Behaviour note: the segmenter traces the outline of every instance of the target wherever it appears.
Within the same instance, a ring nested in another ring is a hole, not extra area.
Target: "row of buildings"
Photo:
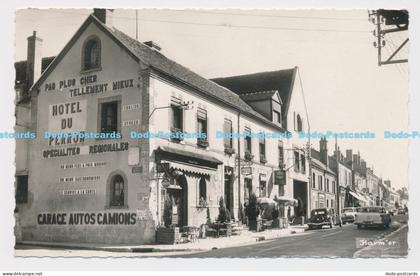
[[[206,223],[208,210],[212,221],[218,216],[218,201],[223,196],[226,206],[237,221],[241,216],[242,208],[252,192],[260,198],[278,199],[282,216],[308,217],[312,208],[329,207],[339,210],[345,206],[359,204],[383,204],[388,201],[389,186],[379,180],[360,158],[348,151],[344,159],[337,146],[335,155],[329,156],[326,139],[320,140],[320,151],[309,148],[309,141],[297,137],[257,138],[246,135],[237,139],[232,137],[217,138],[213,134],[218,131],[226,133],[296,133],[309,130],[309,126],[303,93],[298,77],[298,68],[219,78],[209,80],[166,57],[158,45],[151,41],[141,43],[113,27],[112,10],[95,9],[56,57],[42,57],[42,40],[35,32],[28,39],[28,60],[16,63],[16,132],[29,132],[37,134],[35,139],[16,139],[16,239],[21,240],[123,244],[143,244],[155,242],[156,227],[163,224],[164,199],[171,198],[173,223],[179,226],[198,226]],[[108,138],[82,139],[78,138],[44,138],[45,131],[52,133],[110,133]],[[132,133],[171,133],[177,135],[143,139],[133,138]],[[207,135],[194,138],[180,134],[198,133]]]

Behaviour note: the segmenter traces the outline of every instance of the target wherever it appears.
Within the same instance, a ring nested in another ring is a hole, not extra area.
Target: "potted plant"
[[[163,217],[163,221],[164,225],[163,226],[159,226],[157,227],[156,236],[156,243],[161,244],[175,244],[179,239],[180,235],[179,231],[179,227],[175,227],[172,223],[172,200],[168,197],[166,197],[164,204]]]
[[[231,147],[225,147],[224,152],[229,155],[231,155],[235,153],[235,149]]]
[[[249,161],[251,161],[253,158],[254,157],[250,151],[246,151],[245,154],[245,159]]]
[[[251,231],[255,231],[259,232],[261,229],[262,222],[260,218],[259,220],[258,217],[260,213],[260,211],[257,205],[257,198],[254,192],[250,196],[248,205],[247,206],[245,211],[248,218],[249,228]]]
[[[231,234],[231,215],[228,209],[226,208],[223,197],[221,197],[219,201],[219,212],[218,219],[217,219],[220,224],[220,231],[218,232],[225,232],[226,236],[230,236]]]

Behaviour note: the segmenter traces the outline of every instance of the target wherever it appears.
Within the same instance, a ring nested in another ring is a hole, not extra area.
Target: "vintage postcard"
[[[16,9],[15,58],[15,133],[2,133],[3,138],[15,139],[15,257],[103,257],[270,258],[296,257],[337,258],[406,258],[409,254],[408,236],[409,198],[408,187],[409,141],[420,137],[420,132],[409,131],[408,87],[409,11],[402,9],[295,10],[259,9],[30,9]]]

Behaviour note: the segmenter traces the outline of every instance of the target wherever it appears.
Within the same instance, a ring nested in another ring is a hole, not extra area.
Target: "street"
[[[405,215],[392,216],[392,226],[388,229],[380,229],[376,228],[366,229],[358,229],[354,224],[345,224],[342,228],[338,227],[331,229],[324,228],[324,229],[308,231],[303,234],[290,237],[280,238],[272,241],[246,246],[228,248],[184,256],[182,257],[277,257],[352,257],[360,248],[356,248],[356,238],[368,239],[376,241],[390,233],[400,226],[400,222],[408,220]],[[402,248],[406,248],[406,245],[401,244],[395,248],[396,256],[407,255],[399,253]],[[407,231],[402,231],[401,234],[406,236],[402,240],[407,241]],[[392,255],[387,249],[387,256]],[[378,255],[382,255],[379,251]]]
[[[368,229],[358,229],[354,224],[346,224],[341,228],[337,226],[332,229],[325,228],[323,229],[306,231],[302,233],[266,241],[262,241],[249,245],[219,249],[193,254],[190,252],[157,252],[143,253],[125,252],[114,252],[90,250],[81,250],[39,247],[40,246],[20,246],[15,251],[15,256],[29,257],[27,256],[74,257],[94,256],[99,257],[183,257],[187,258],[208,257],[382,257],[401,257],[407,255],[407,227],[401,231],[396,231],[408,220],[406,215],[393,216],[390,229],[380,229],[376,228]],[[386,238],[391,241],[396,241],[393,246],[381,246],[381,244],[365,248],[356,246],[356,238],[368,241],[377,241],[395,231],[396,233]]]

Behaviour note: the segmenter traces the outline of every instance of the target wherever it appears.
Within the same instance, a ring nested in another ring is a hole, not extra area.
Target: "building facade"
[[[41,75],[33,75],[36,81],[22,101],[28,111],[17,112],[17,119],[26,121],[26,130],[36,134],[36,138],[25,140],[27,148],[17,157],[22,164],[26,182],[17,178],[16,186],[17,196],[24,199],[17,202],[18,236],[23,240],[66,242],[86,242],[116,244],[145,244],[155,242],[155,228],[163,223],[163,210],[166,199],[172,203],[173,223],[178,226],[200,226],[206,222],[208,208],[211,220],[215,220],[218,214],[218,203],[221,197],[236,221],[240,218],[242,206],[253,192],[260,198],[276,198],[284,205],[292,206],[291,215],[307,216],[310,211],[309,167],[305,150],[306,141],[302,139],[288,139],[287,132],[305,131],[307,124],[300,85],[295,81],[297,68],[269,73],[273,83],[282,84],[267,89],[251,75],[240,76],[232,82],[252,81],[255,90],[242,92],[223,82],[229,79],[208,80],[165,57],[154,42],[140,43],[112,26],[112,12],[107,10],[95,10]],[[79,136],[56,136],[74,132]],[[271,137],[250,134],[277,134]],[[217,132],[233,135],[218,137]],[[246,135],[235,138],[234,133]],[[41,54],[36,51],[35,56],[41,58]],[[284,207],[282,217],[288,213]]]
[[[318,151],[312,149],[311,156],[311,171],[312,175],[311,188],[312,193],[311,195],[312,199],[311,210],[319,208],[331,208],[337,211],[337,178],[335,172],[330,169],[329,162],[328,153],[327,142],[326,138],[321,138],[320,143],[320,150]]]

